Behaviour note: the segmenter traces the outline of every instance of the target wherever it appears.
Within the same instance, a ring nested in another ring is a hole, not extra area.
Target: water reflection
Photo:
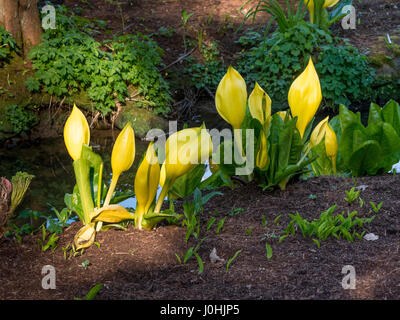
[[[4,176],[9,179],[19,171],[24,171],[36,176],[32,181],[24,200],[17,210],[29,209],[41,212],[45,214],[50,212],[50,204],[59,209],[65,208],[64,199],[65,193],[71,193],[75,184],[75,178],[72,164],[72,160],[65,147],[63,137],[53,138],[41,139],[40,144],[32,145],[23,145],[8,150],[0,149],[0,176]],[[105,130],[92,130],[90,144],[95,152],[102,156],[104,164],[104,179],[110,182],[112,173],[111,166],[111,153],[114,142],[118,135],[119,131]],[[134,177],[141,158],[147,147],[147,142],[136,139],[136,154],[135,161],[132,167],[121,175],[116,191],[129,189],[133,190]]]
[[[24,171],[29,173],[35,175],[23,201],[16,212],[26,209],[38,211],[44,214],[51,214],[51,205],[60,210],[65,207],[64,200],[65,193],[72,193],[75,183],[75,178],[72,164],[72,160],[65,147],[63,137],[55,138],[41,139],[40,144],[32,145],[24,145],[8,150],[0,149],[0,176],[4,176],[9,179],[19,171]],[[118,135],[119,131],[105,130],[92,130],[90,146],[102,157],[104,164],[103,178],[110,184],[112,175],[111,164],[111,154],[113,145]],[[116,191],[134,190],[134,182],[135,174],[142,158],[142,154],[146,151],[148,143],[140,140],[136,139],[136,153],[135,160],[132,167],[127,171],[122,173],[119,179],[117,186]],[[129,208],[136,208],[136,198],[131,198],[119,203],[123,206]],[[203,180],[210,176],[211,172],[207,166]],[[160,186],[157,192],[157,198],[161,191]]]

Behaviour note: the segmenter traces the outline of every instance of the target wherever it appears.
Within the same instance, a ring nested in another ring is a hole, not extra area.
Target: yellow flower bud
[[[151,206],[156,195],[159,183],[160,177],[160,167],[157,156],[154,149],[153,143],[150,143],[147,150],[146,154],[143,160],[136,173],[134,186],[135,188],[135,194],[137,202],[136,213],[136,227],[141,229],[142,225],[142,221],[143,215],[147,214]]]
[[[288,98],[290,108],[293,117],[298,117],[296,125],[302,138],[303,138],[307,126],[313,118],[322,100],[322,95],[320,83],[318,75],[310,58],[308,65],[304,71],[296,78],[289,89]]]
[[[326,154],[331,160],[334,173],[336,173],[336,161],[338,146],[337,141],[337,137],[334,131],[328,123],[326,127],[325,144]]]
[[[69,153],[73,160],[77,160],[81,157],[82,147],[83,144],[89,145],[90,137],[90,131],[88,123],[85,117],[81,111],[74,105],[73,109],[65,124],[64,129],[64,139],[66,147]]]
[[[165,151],[166,157],[160,172],[160,185],[163,187],[154,212],[158,213],[161,208],[162,202],[169,189],[175,180],[186,173],[198,164],[206,162],[212,153],[212,142],[211,137],[203,125],[200,127],[184,129],[173,134],[167,139]]]
[[[314,129],[311,135],[310,140],[310,148],[311,148],[317,145],[321,142],[325,135],[327,125],[328,125],[329,116],[328,116],[319,123]]]
[[[233,67],[229,66],[228,71],[221,80],[217,88],[215,100],[217,110],[221,117],[235,129],[240,129],[242,123],[244,119],[246,110],[247,92],[245,81],[239,73]]]
[[[103,206],[108,206],[111,200],[112,195],[114,191],[119,177],[122,172],[128,170],[132,165],[134,161],[135,157],[135,137],[133,128],[131,126],[130,122],[128,122],[118,136],[113,147],[111,158],[111,162],[112,170],[113,174],[111,183]]]
[[[128,122],[118,136],[115,142],[112,152],[111,159],[111,163],[113,174],[120,175],[124,171],[128,170],[132,165],[134,161],[135,157],[135,137],[133,128],[131,126],[130,122]]]
[[[262,125],[269,123],[271,116],[271,100],[267,93],[259,86],[257,81],[253,90],[249,97],[248,101],[249,107],[250,112],[253,118],[259,120]]]

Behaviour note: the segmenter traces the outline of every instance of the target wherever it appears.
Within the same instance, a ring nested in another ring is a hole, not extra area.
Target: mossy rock
[[[373,45],[371,46],[369,55],[368,56],[370,62],[376,69],[378,75],[391,76],[395,78],[400,77],[400,36],[396,35],[391,35],[390,38],[392,42],[391,44],[388,44],[386,36],[380,36],[376,37]]]
[[[116,119],[115,124],[117,128],[122,129],[130,121],[135,132],[135,136],[141,138],[145,137],[150,130],[157,128],[166,131],[168,128],[168,123],[165,119],[158,116],[146,109],[137,107],[135,103],[131,102],[127,102],[126,106],[124,106],[122,110]]]

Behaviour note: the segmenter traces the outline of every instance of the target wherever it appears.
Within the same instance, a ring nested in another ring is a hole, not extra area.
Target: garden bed
[[[72,241],[81,223],[73,223],[61,236],[54,251],[42,252],[37,243],[38,235],[24,237],[21,245],[14,239],[3,239],[0,245],[0,299],[71,299],[84,296],[94,286],[100,283],[105,284],[96,298],[101,299],[399,299],[400,260],[399,251],[400,221],[399,217],[400,205],[400,176],[388,175],[355,179],[327,177],[314,178],[289,184],[286,191],[263,191],[253,183],[239,186],[234,189],[222,188],[223,196],[216,196],[205,205],[201,221],[200,236],[198,240],[191,238],[188,245],[185,241],[186,228],[176,226],[160,226],[151,231],[138,231],[131,227],[126,231],[99,232],[96,238],[101,247],[94,245],[81,255],[65,259],[62,248]],[[308,220],[318,218],[321,212],[337,203],[336,213],[358,210],[358,217],[372,217],[370,201],[377,204],[383,201],[383,205],[373,221],[361,229],[379,236],[377,241],[357,240],[353,242],[331,238],[320,242],[320,248],[309,238],[304,238],[300,231],[278,243],[290,220],[289,214],[298,212]],[[204,271],[198,275],[198,262],[194,256],[184,264],[179,264],[176,254],[183,257],[188,249],[207,236],[197,252],[204,262]],[[42,290],[42,267],[50,264],[56,269],[56,289]],[[345,290],[342,286],[342,268],[346,265],[354,266],[356,273],[356,289]],[[356,184],[362,190],[360,196],[364,202],[361,208],[359,199],[349,205],[345,200],[345,190],[349,190]],[[209,257],[213,247],[224,262],[212,263]],[[217,222],[226,216],[221,233],[216,234]],[[231,264],[227,273],[226,263],[238,250],[242,250]],[[216,223],[207,231],[207,223],[211,217],[216,217]],[[265,243],[272,247],[272,257],[267,258]],[[268,223],[264,227],[262,215]]]

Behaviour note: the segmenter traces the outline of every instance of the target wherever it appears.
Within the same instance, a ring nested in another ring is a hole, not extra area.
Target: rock
[[[363,238],[368,241],[375,241],[379,239],[380,238],[376,235],[372,233],[371,233],[364,235],[364,237]]]
[[[126,105],[120,113],[116,119],[115,124],[117,128],[121,129],[125,126],[128,121],[131,121],[132,126],[135,132],[135,136],[140,138],[144,138],[149,130],[157,128],[167,132],[168,128],[168,121],[161,117],[156,115],[152,112],[143,108],[140,108],[135,105],[135,103],[128,101]]]
[[[225,261],[225,260],[219,257],[216,252],[216,248],[212,248],[214,249],[211,251],[209,258],[210,256],[210,260],[212,263],[216,263],[219,262],[224,263]]]

